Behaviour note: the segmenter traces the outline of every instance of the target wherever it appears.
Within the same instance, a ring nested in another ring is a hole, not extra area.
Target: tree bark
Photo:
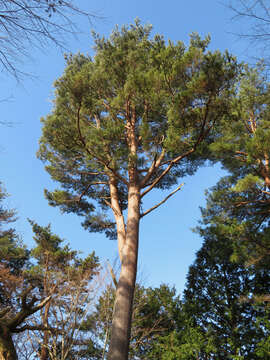
[[[18,360],[17,354],[14,345],[10,331],[7,327],[1,324],[0,325],[0,360]]]
[[[48,353],[48,337],[49,339],[48,333],[46,330],[43,335],[43,342],[41,345],[40,360],[46,360],[49,358]],[[50,304],[48,302],[45,306],[44,315],[42,320],[43,324],[43,325],[48,327],[48,316]]]
[[[119,197],[117,187],[117,181],[114,176],[110,176],[110,187],[111,201],[111,205],[114,215],[116,222],[117,233],[118,247],[119,255],[121,263],[122,263],[122,254],[124,246],[126,239],[126,234],[125,223],[123,215],[122,210],[119,204]]]
[[[120,277],[118,283],[116,292],[115,307],[112,325],[112,331],[108,356],[108,360],[128,360],[132,310],[133,302],[133,297],[135,288],[137,268],[138,247],[139,233],[140,209],[140,192],[138,186],[134,186],[130,185],[128,199],[128,213],[126,231],[126,240],[122,252],[122,263]]]

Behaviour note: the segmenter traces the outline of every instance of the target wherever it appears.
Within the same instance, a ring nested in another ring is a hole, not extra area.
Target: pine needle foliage
[[[47,117],[42,119],[43,129],[38,155],[46,164],[46,169],[54,180],[61,184],[61,189],[45,193],[50,205],[57,206],[64,212],[73,212],[84,218],[83,226],[90,231],[104,231],[108,237],[115,237],[115,222],[105,214],[110,207],[110,178],[114,178],[117,183],[120,209],[124,211],[127,207],[127,197],[130,166],[136,166],[141,189],[149,188],[155,182],[155,188],[167,189],[176,184],[179,177],[193,174],[205,159],[206,152],[204,140],[209,134],[214,125],[227,111],[231,86],[237,70],[236,60],[227,53],[223,54],[217,51],[213,53],[205,51],[210,39],[201,40],[195,33],[191,37],[190,45],[186,47],[182,42],[167,44],[161,35],[150,38],[151,26],[143,26],[137,20],[134,25],[114,30],[110,38],[106,39],[95,34],[96,53],[93,58],[81,54],[66,56],[67,65],[64,74],[55,83],[55,97],[53,110]],[[130,152],[129,124],[131,117],[135,117],[135,132],[137,147],[136,156]],[[168,165],[172,168],[156,182]],[[181,154],[181,161],[173,161]]]

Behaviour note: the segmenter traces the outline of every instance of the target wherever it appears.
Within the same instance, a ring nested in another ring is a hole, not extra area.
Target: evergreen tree
[[[254,294],[258,295],[263,294],[265,290],[270,291],[270,273],[262,272],[253,268],[246,268],[243,263],[231,263],[231,257],[233,253],[233,242],[224,235],[222,226],[214,225],[200,231],[204,238],[204,243],[196,258],[195,262],[189,269],[184,299],[185,310],[193,320],[193,324],[201,329],[205,339],[210,338],[214,347],[210,353],[204,355],[203,359],[246,359],[257,360],[257,347],[260,341],[268,338],[269,332],[265,327],[257,326],[260,318],[265,316],[265,309],[261,306],[254,306],[252,299]]]
[[[13,330],[10,328],[15,324],[11,322],[17,317],[11,317],[11,312],[14,314],[19,307],[18,298],[20,299],[20,291],[24,281],[22,274],[28,259],[28,253],[19,240],[14,228],[10,227],[10,224],[16,221],[15,212],[16,211],[7,209],[4,202],[7,196],[2,184],[0,182],[0,357],[4,359],[16,359],[17,354],[13,343],[12,336]]]
[[[212,223],[218,223],[223,224],[229,238],[235,239],[235,259],[244,259],[249,263],[265,266],[269,263],[270,249],[269,235],[270,205],[270,170],[269,166],[270,148],[269,138],[270,134],[270,91],[269,84],[265,80],[262,66],[255,69],[246,69],[238,90],[238,95],[232,105],[232,121],[221,123],[222,129],[222,135],[211,147],[215,158],[222,163],[225,169],[229,171],[229,175],[220,180],[208,195],[207,207],[203,212],[203,220],[205,224]]]
[[[68,56],[65,73],[55,84],[56,89],[54,107],[51,114],[43,120],[43,133],[40,143],[39,157],[47,163],[46,170],[63,187],[51,193],[46,190],[46,195],[51,205],[60,207],[62,211],[75,213],[84,217],[83,227],[91,231],[105,231],[107,236],[118,239],[118,248],[122,266],[117,289],[109,356],[110,360],[127,359],[130,335],[133,296],[135,287],[140,219],[162,204],[182,186],[179,186],[160,203],[142,212],[142,199],[153,189],[169,189],[178,182],[179,177],[193,174],[207,157],[207,144],[212,140],[214,126],[227,111],[233,83],[238,69],[234,58],[227,54],[205,51],[210,39],[202,40],[194,33],[191,37],[189,48],[181,42],[167,44],[160,35],[150,38],[150,26],[142,26],[137,20],[134,25],[114,30],[109,40],[96,35],[96,53],[93,59],[84,55]],[[111,208],[114,218],[106,214]]]
[[[35,262],[28,272],[28,277],[38,286],[40,294],[44,297],[50,296],[53,298],[44,307],[40,315],[42,326],[58,330],[53,332],[42,332],[36,337],[38,344],[37,353],[40,360],[60,360],[77,359],[79,354],[80,359],[89,358],[84,356],[85,349],[95,351],[94,345],[90,340],[84,341],[84,336],[81,330],[82,323],[84,319],[88,314],[94,292],[98,291],[98,287],[92,289],[90,283],[97,274],[99,270],[99,261],[94,252],[83,259],[79,257],[78,252],[70,249],[68,245],[63,245],[63,240],[56,235],[52,233],[50,225],[42,227],[30,220],[34,234],[34,239],[36,243],[36,247],[31,251],[32,258]]]
[[[132,319],[131,336],[129,358],[130,360],[143,359],[159,359],[153,355],[153,349],[161,336],[165,337],[176,329],[178,319],[181,315],[181,304],[179,296],[176,295],[176,290],[164,284],[157,288],[146,288],[137,284],[135,289]],[[89,317],[88,321],[93,325],[94,321],[98,341],[103,343],[104,354],[106,354],[108,341],[110,334],[113,313],[115,294],[115,289],[109,286],[99,299],[99,301],[96,307],[96,312]]]
[[[16,221],[15,211],[7,209],[4,202],[7,197],[7,195],[1,183],[0,184],[0,308],[5,306],[12,305],[13,293],[16,292],[16,287],[22,283],[22,272],[27,262],[28,257],[28,253],[24,246],[22,245],[14,228],[10,227],[10,224]]]

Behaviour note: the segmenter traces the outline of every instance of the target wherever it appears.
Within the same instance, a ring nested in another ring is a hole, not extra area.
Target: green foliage
[[[174,289],[164,285],[154,289],[137,285],[134,300],[131,335],[130,352],[130,359],[167,360],[220,360],[224,359],[245,360],[253,360],[267,358],[269,338],[268,312],[263,304],[263,294],[269,292],[270,286],[269,272],[252,267],[246,268],[244,264],[234,263],[230,260],[233,253],[233,241],[225,237],[222,227],[214,225],[206,229],[200,229],[200,233],[204,238],[204,243],[188,273],[186,288],[182,302]],[[88,328],[96,328],[96,336],[102,344],[110,335],[115,293],[114,288],[108,287],[106,291],[100,298],[95,313],[87,319]],[[257,302],[253,302],[256,296]]]
[[[157,359],[155,351],[156,344],[159,344],[160,338],[168,336],[177,328],[177,320],[181,315],[181,303],[179,298],[176,294],[176,290],[163,284],[158,288],[146,288],[139,285],[136,286],[134,301],[132,320],[130,350],[129,359]],[[95,323],[96,335],[100,341],[105,342],[106,336],[110,336],[110,331],[115,293],[114,288],[108,287],[105,293],[99,299],[96,313],[88,319],[89,323]]]
[[[94,252],[83,258],[80,257],[78,252],[70,249],[69,245],[65,245],[63,239],[53,233],[50,225],[43,227],[33,221],[29,220],[34,234],[33,238],[37,246],[32,249],[31,254],[33,264],[28,270],[26,275],[29,281],[36,286],[43,297],[52,296],[52,300],[48,304],[39,317],[43,325],[58,330],[56,333],[40,332],[39,337],[41,340],[39,346],[45,346],[47,350],[47,355],[54,359],[71,359],[78,356],[82,359],[87,359],[97,351],[98,347],[93,342],[86,338],[84,330],[81,326],[89,311],[94,293],[97,289],[91,287],[91,282],[100,270],[99,260]]]
[[[211,146],[213,156],[216,161],[221,161],[225,169],[229,171],[230,175],[221,179],[208,195],[207,207],[203,212],[203,220],[204,224],[219,223],[227,237],[234,239],[234,246],[235,250],[232,256],[232,260],[245,259],[248,264],[256,264],[264,267],[269,262],[270,248],[269,237],[270,191],[270,170],[269,166],[270,148],[269,138],[270,134],[269,108],[270,104],[270,92],[269,85],[264,75],[263,68],[260,63],[257,68],[253,69],[246,67],[240,81],[235,100],[231,103],[231,121],[221,122],[222,134]]]
[[[194,173],[207,157],[207,144],[212,141],[210,133],[216,123],[227,113],[230,99],[232,95],[231,88],[238,70],[235,59],[227,53],[211,52],[206,50],[210,38],[203,40],[196,34],[192,34],[189,46],[185,46],[182,42],[166,43],[161,35],[150,36],[151,26],[143,26],[137,19],[134,25],[114,30],[111,36],[107,39],[94,34],[96,55],[92,58],[81,54],[66,56],[67,65],[63,75],[55,83],[55,100],[51,114],[42,119],[43,129],[38,155],[46,164],[46,169],[54,180],[63,187],[53,192],[46,191],[45,194],[51,206],[59,206],[62,212],[73,212],[84,218],[83,226],[90,231],[104,231],[108,237],[115,238],[115,224],[105,212],[109,209],[110,195],[109,182],[116,181],[121,212],[127,208],[127,194],[131,168],[136,169],[136,181],[141,182],[153,163],[161,156],[162,160],[142,186],[146,187],[159,177],[176,156],[182,155],[182,161],[173,163],[172,169],[156,182],[155,186],[165,190],[177,183],[178,177]],[[135,154],[131,146],[131,134],[133,130],[137,149]]]
[[[233,241],[224,234],[222,226],[213,225],[205,229],[200,229],[200,233],[204,238],[203,246],[197,254],[196,261],[190,268],[188,274],[184,300],[185,308],[188,318],[194,320],[190,323],[199,330],[198,343],[201,347],[203,359],[253,359],[259,359],[257,352],[261,342],[267,341],[270,334],[267,327],[255,325],[265,314],[265,308],[261,306],[254,306],[253,302],[254,296],[258,296],[270,291],[270,280],[269,271],[262,271],[252,267],[247,269],[243,263],[231,263],[231,257],[233,250]],[[206,347],[202,346],[200,339],[209,341]]]
[[[270,354],[270,335],[267,336],[269,337],[265,337],[260,340],[256,348],[256,355],[257,355],[259,359],[265,359],[269,358]],[[256,325],[260,328],[264,328],[267,333],[270,334],[270,330],[269,313],[269,305],[265,312],[261,318],[257,319]]]
[[[7,195],[0,182],[0,308],[7,306],[12,304],[14,300],[13,296],[16,291],[16,287],[23,281],[22,277],[22,273],[27,263],[29,254],[25,247],[24,247],[14,229],[9,225],[16,221],[15,212],[16,211],[7,209],[4,204]]]
[[[172,360],[183,360],[204,359],[208,359],[208,355],[216,350],[215,346],[212,343],[211,337],[207,338],[200,328],[190,324],[188,320],[182,320],[182,326],[181,331],[171,331],[168,335],[159,337],[158,341],[154,343],[149,359]]]

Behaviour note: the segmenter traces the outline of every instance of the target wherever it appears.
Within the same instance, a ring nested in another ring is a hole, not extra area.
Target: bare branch
[[[4,309],[0,311],[0,318],[3,318],[9,311],[10,313],[11,307],[6,307],[8,308],[4,308]]]
[[[67,35],[77,36],[78,28],[72,19],[73,14],[87,18],[90,24],[92,19],[97,18],[96,14],[85,11],[73,5],[77,1],[71,0],[63,0],[59,1],[55,0],[0,0],[0,64],[4,70],[14,76],[18,79],[23,73],[16,67],[22,58],[29,58],[33,48],[44,48],[47,44],[52,43],[58,47],[66,50],[67,39]]]
[[[108,260],[107,264],[108,263],[109,270],[114,284],[115,286],[116,289],[117,287],[117,281],[115,273]]]
[[[13,329],[13,333],[19,333],[23,332],[27,330],[38,331],[49,331],[55,333],[61,333],[61,330],[54,328],[44,326],[40,325],[25,325],[25,326],[18,328],[17,327],[14,331]]]
[[[32,314],[36,312],[42,308],[51,300],[52,296],[51,295],[47,297],[36,306],[32,309]]]
[[[34,304],[37,300],[38,299],[34,296],[29,303],[26,303],[26,299],[25,297],[29,292],[29,287],[22,295],[23,299],[22,300],[22,309],[11,319],[7,322],[7,326],[13,331],[16,330],[17,326],[18,326],[23,323],[26,318],[35,313],[45,306],[51,299],[51,296],[46,297],[43,301],[40,302],[37,306],[33,307]]]
[[[159,203],[149,209],[145,212],[140,215],[141,218],[148,214],[163,204],[172,196],[181,189],[184,184],[185,183],[182,183],[163,200]]]

